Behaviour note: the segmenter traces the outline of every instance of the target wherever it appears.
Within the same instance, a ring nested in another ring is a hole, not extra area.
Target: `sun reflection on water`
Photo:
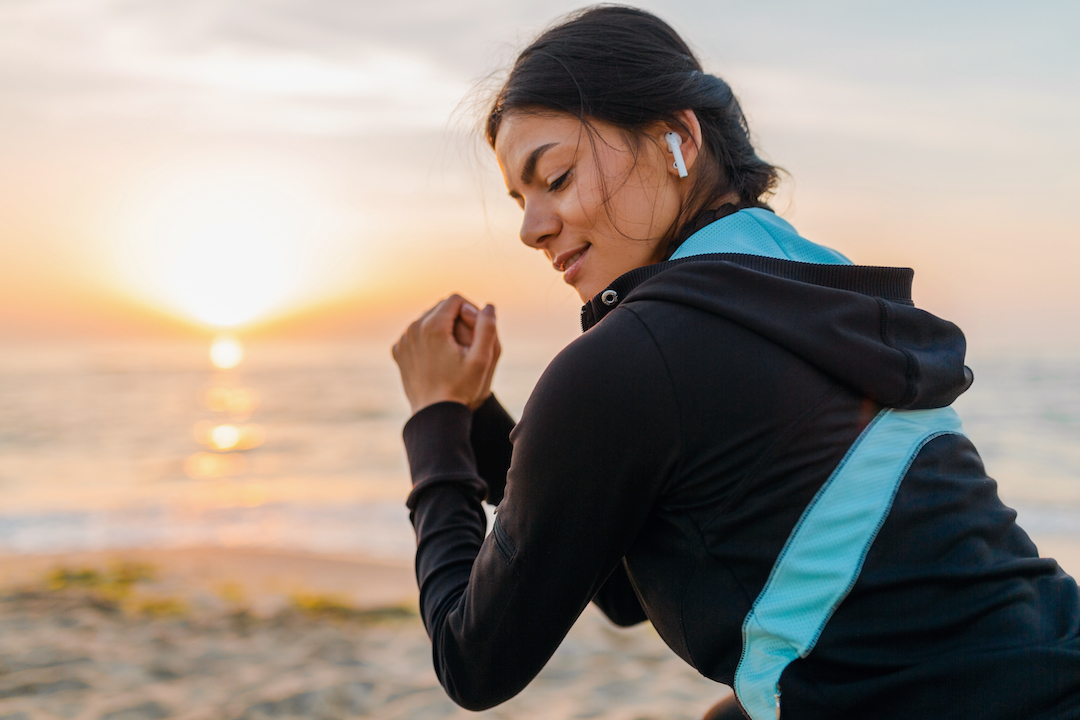
[[[239,444],[241,436],[240,429],[233,425],[226,424],[213,427],[210,431],[209,436],[210,444],[216,449],[225,451],[229,450],[236,449]]]
[[[218,369],[227,370],[237,367],[243,359],[243,347],[233,335],[221,334],[216,337],[210,346],[210,358],[213,365]]]
[[[226,414],[233,420],[243,420],[249,417],[257,406],[258,402],[256,394],[248,388],[215,386],[208,389],[204,396],[204,407],[216,413]]]
[[[254,449],[262,445],[265,440],[265,432],[261,425],[251,423],[240,425],[229,423],[218,424],[213,421],[200,421],[194,426],[193,433],[194,439],[200,444],[217,451],[244,450]]]
[[[261,425],[244,421],[250,418],[258,403],[256,393],[251,389],[240,385],[236,369],[244,358],[243,347],[238,339],[230,334],[220,334],[211,343],[209,355],[212,366],[221,371],[214,376],[212,385],[205,390],[201,397],[201,405],[212,414],[214,418],[198,421],[193,428],[193,440],[208,449],[189,455],[184,464],[185,475],[194,480],[216,480],[241,477],[249,470],[249,460],[245,452],[259,447],[265,442],[265,431]],[[246,496],[243,505],[250,506],[261,504],[256,495]]]
[[[210,452],[199,452],[188,457],[184,463],[184,470],[188,477],[195,480],[203,480],[241,476],[247,469],[247,461],[244,455],[236,453],[222,454]]]

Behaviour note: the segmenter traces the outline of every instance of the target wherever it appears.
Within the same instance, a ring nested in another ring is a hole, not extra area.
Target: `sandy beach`
[[[237,549],[196,548],[176,550],[143,550],[0,556],[0,719],[65,718],[75,720],[260,720],[264,718],[462,718],[478,716],[454,706],[443,693],[431,668],[430,645],[416,611],[416,591],[411,566],[362,557]],[[630,630],[617,628],[590,606],[544,671],[521,695],[479,717],[525,719],[533,718],[694,719],[731,690],[705,679],[675,656],[646,623]],[[1074,574],[1080,571],[1080,545],[1073,536],[1036,538],[1041,550]]]
[[[479,716],[456,707],[443,693],[431,668],[430,644],[416,611],[416,589],[411,567],[362,557],[207,548],[0,556],[0,719],[69,718],[75,720],[260,720],[264,718],[469,718]],[[730,690],[703,678],[674,655],[647,624],[629,630],[616,628],[590,606],[544,671],[520,696],[478,717],[503,718],[613,718],[621,720],[696,718]]]

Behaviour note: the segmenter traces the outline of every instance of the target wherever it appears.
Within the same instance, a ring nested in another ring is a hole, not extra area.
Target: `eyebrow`
[[[538,147],[531,152],[524,164],[521,175],[521,182],[526,185],[532,182],[533,176],[535,172],[536,166],[541,155],[549,149],[555,146],[558,143],[548,143]]]

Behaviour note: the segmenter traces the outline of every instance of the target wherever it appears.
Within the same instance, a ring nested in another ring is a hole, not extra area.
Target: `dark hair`
[[[710,203],[734,191],[741,207],[768,207],[764,201],[778,183],[777,168],[759,158],[752,145],[746,119],[727,82],[705,72],[689,47],[669,25],[650,13],[631,7],[599,4],[576,12],[538,36],[518,57],[489,111],[484,130],[488,142],[493,148],[502,119],[510,112],[556,111],[571,114],[588,126],[593,119],[621,128],[636,144],[654,124],[665,122],[688,131],[676,114],[682,110],[693,109],[701,126],[703,147],[699,180],[667,240]]]

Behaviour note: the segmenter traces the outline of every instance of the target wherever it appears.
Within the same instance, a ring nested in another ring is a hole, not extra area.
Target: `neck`
[[[716,210],[725,205],[729,204],[736,205],[740,205],[740,198],[738,194],[732,191],[717,199],[703,208],[702,211],[707,210]]]

